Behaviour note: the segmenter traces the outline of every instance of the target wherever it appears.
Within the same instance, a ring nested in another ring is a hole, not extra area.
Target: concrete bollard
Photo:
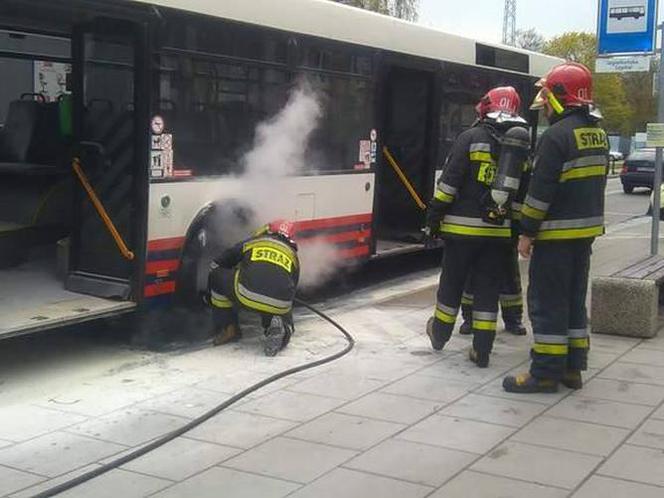
[[[659,289],[656,281],[614,277],[597,277],[592,280],[591,315],[592,333],[597,334],[617,335],[630,337],[649,338],[654,337],[658,331]]]

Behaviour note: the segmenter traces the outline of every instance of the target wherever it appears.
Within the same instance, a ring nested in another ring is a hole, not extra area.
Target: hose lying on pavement
[[[334,361],[348,354],[353,348],[355,344],[354,338],[341,325],[324,313],[297,298],[296,303],[308,309],[332,325],[343,334],[347,342],[346,348],[329,356],[282,371],[263,380],[238,393],[217,406],[186,424],[143,446],[110,462],[37,494],[32,498],[44,498],[54,496],[84,483],[107,472],[120,467],[154,450],[179,437],[210,419],[245,397],[250,394],[282,378]]]

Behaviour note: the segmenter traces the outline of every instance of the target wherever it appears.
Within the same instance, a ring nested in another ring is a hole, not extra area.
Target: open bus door
[[[387,71],[385,77],[383,140],[384,145],[377,174],[377,196],[375,209],[376,217],[374,228],[377,236],[376,254],[388,254],[421,248],[422,234],[421,229],[424,225],[425,213],[423,206],[432,196],[432,177],[434,168],[431,157],[431,148],[433,129],[435,72],[392,65]]]
[[[80,167],[91,188],[85,189],[79,177],[76,182],[75,214],[70,246],[69,273],[65,283],[68,290],[90,295],[121,300],[137,300],[145,234],[145,197],[147,193],[147,180],[149,101],[149,69],[146,61],[147,38],[145,25],[122,20],[100,18],[75,28],[72,41],[73,75],[73,126],[75,143],[74,156],[80,160]],[[95,195],[108,216],[105,221],[91,199]],[[118,236],[133,254],[123,253],[118,246]],[[111,225],[115,226],[116,234],[113,238]]]

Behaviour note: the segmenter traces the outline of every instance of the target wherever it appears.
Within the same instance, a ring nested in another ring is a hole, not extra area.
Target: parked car
[[[645,187],[652,190],[654,177],[655,150],[643,148],[635,151],[628,155],[624,162],[620,175],[623,191],[628,194],[633,192],[634,188],[639,187]]]
[[[611,151],[609,152],[610,160],[615,161],[620,161],[624,159],[624,155],[621,152],[617,151]]]

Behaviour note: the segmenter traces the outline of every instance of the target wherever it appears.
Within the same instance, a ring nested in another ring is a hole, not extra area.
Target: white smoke
[[[243,177],[247,180],[253,180],[260,183],[269,184],[272,180],[286,177],[303,171],[305,166],[305,155],[310,136],[317,128],[323,112],[320,98],[307,83],[302,83],[293,90],[285,106],[276,116],[258,125],[256,131],[253,148],[243,157],[242,162],[244,169]]]
[[[236,241],[236,234],[244,232],[243,236],[249,235],[250,231],[278,217],[288,217],[292,215],[275,212],[275,205],[295,205],[295,199],[282,199],[283,195],[292,195],[290,189],[284,187],[289,181],[288,177],[319,168],[308,162],[312,154],[307,154],[312,133],[317,129],[323,114],[323,97],[304,81],[291,91],[287,103],[277,114],[257,126],[253,146],[241,159],[242,173],[237,179],[241,195],[241,203],[250,213],[250,220],[240,220],[233,212],[222,214],[218,226],[222,226],[226,236],[230,233]],[[300,242],[298,252],[301,264],[300,285],[306,289],[321,285],[337,272],[344,263],[334,245],[321,239]]]
[[[327,242],[324,239],[320,238],[300,245],[298,253],[301,266],[301,273],[299,286],[305,290],[315,288],[326,282],[337,273],[343,263],[338,250],[334,245]]]

